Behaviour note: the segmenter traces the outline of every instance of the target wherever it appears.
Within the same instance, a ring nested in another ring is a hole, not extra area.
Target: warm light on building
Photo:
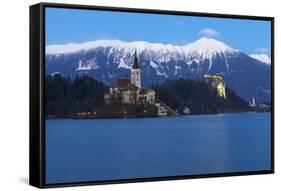
[[[226,94],[225,87],[224,83],[220,81],[217,86],[217,92],[219,97],[224,97],[222,98],[226,99]]]
[[[212,85],[212,87],[216,88],[217,92],[217,94],[218,96],[223,98],[226,99],[226,93],[225,84],[223,80],[223,77],[220,75],[204,75],[204,77],[207,83]]]

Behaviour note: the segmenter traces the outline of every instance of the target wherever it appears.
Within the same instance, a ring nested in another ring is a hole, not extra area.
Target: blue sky
[[[152,42],[167,43],[181,45],[192,42],[203,36],[217,39],[224,42],[234,48],[239,49],[248,54],[253,53],[265,53],[270,55],[270,43],[271,27],[269,21],[263,21],[239,19],[227,19],[202,17],[180,16],[152,14],[128,13],[104,11],[69,9],[46,8],[46,44],[61,44],[73,42],[77,43],[101,39],[117,39],[125,41],[134,41],[139,40]]]

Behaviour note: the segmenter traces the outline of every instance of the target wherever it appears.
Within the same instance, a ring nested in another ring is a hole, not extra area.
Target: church
[[[112,83],[112,85],[107,91],[104,96],[105,103],[108,104],[114,103],[133,104],[155,104],[155,92],[153,89],[143,88],[141,86],[141,70],[139,66],[137,55],[137,53],[135,50],[133,62],[131,66],[130,73],[130,80],[128,75],[122,79],[118,79]]]

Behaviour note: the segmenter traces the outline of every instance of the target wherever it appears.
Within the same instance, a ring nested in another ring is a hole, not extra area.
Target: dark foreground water
[[[121,179],[185,175],[249,171],[269,170],[271,165],[270,150],[270,113],[245,113],[241,114],[206,115],[169,118],[161,118],[96,120],[46,120],[46,184],[57,183]]]

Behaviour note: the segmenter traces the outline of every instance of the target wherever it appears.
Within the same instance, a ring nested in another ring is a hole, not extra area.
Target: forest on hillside
[[[45,85],[45,108],[47,118],[73,118],[77,113],[86,112],[92,112],[101,111],[106,115],[106,109],[110,108],[111,111],[118,110],[122,107],[129,108],[132,114],[136,111],[141,110],[143,106],[127,106],[118,104],[116,105],[105,105],[104,98],[104,93],[108,87],[102,83],[91,77],[87,76],[78,76],[73,79],[57,74],[54,75],[46,76]],[[235,92],[228,88],[226,89],[227,99],[222,98],[217,96],[216,90],[214,88],[202,81],[178,79],[176,80],[167,81],[160,85],[152,86],[156,93],[156,100],[160,100],[181,114],[183,114],[183,109],[187,107],[189,108],[192,114],[208,114],[234,112],[243,112],[249,110],[247,102],[242,99],[241,97],[237,96]],[[98,116],[101,118],[106,118],[109,116]],[[153,111],[153,108],[147,108],[152,111]],[[110,117],[114,117],[112,114]],[[108,113],[113,113],[109,111]]]
[[[156,97],[168,105],[175,110],[177,110],[182,113],[183,107],[188,107],[192,114],[210,114],[215,113],[238,112],[243,112],[249,110],[248,103],[238,96],[236,94],[232,89],[226,88],[226,99],[218,96],[215,88],[208,84],[203,81],[188,80],[182,79],[177,80],[171,80],[159,85],[152,87],[156,92]]]
[[[93,78],[86,76],[77,76],[76,78],[72,79],[68,77],[64,77],[59,74],[56,74],[51,76],[47,76],[45,82],[45,93],[46,113],[47,117],[62,118],[68,118],[72,117],[75,113],[82,112],[90,112],[95,110],[95,109],[104,105],[104,93],[107,87],[102,83],[98,81]]]

